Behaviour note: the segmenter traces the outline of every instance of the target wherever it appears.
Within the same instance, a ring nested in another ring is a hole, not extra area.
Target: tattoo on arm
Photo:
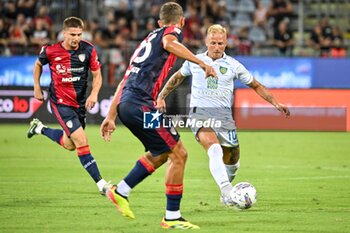
[[[256,80],[254,80],[252,84],[248,85],[256,91],[256,93],[268,102],[272,104],[273,105],[275,105],[276,100],[275,99],[271,92],[263,85]]]
[[[184,75],[183,77],[179,71],[172,76],[171,77],[166,84],[159,95],[159,98],[164,99],[177,87],[181,84],[185,77]]]
[[[261,88],[263,94],[263,98],[270,103],[272,103],[273,99],[274,99],[272,95],[267,89],[266,87],[262,85]]]

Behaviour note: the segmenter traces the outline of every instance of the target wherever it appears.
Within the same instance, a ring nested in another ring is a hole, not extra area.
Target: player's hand
[[[285,115],[285,117],[289,117],[290,115],[290,111],[288,107],[282,104],[278,103],[276,106],[277,109]]]
[[[91,110],[95,105],[97,101],[97,96],[91,95],[87,98],[86,102],[85,107],[87,110]]]
[[[156,109],[158,109],[160,112],[165,113],[166,111],[166,103],[164,99],[158,98],[156,103],[156,107],[155,105]]]
[[[100,131],[102,136],[102,139],[105,141],[110,141],[111,139],[112,134],[116,128],[115,121],[107,118],[105,118],[100,127]]]
[[[205,71],[206,77],[210,77],[211,76],[216,77],[216,73],[213,67],[204,62],[198,65]]]
[[[42,92],[41,88],[34,88],[34,98],[42,102],[43,101],[44,101],[43,93]]]

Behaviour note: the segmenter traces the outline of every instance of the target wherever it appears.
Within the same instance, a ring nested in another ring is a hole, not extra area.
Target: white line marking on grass
[[[310,176],[306,177],[293,177],[280,179],[283,180],[315,180],[332,179],[341,179],[350,178],[350,176]]]

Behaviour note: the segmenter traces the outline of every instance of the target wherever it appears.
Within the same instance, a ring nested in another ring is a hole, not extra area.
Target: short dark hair
[[[182,7],[177,3],[173,2],[169,2],[167,3],[166,3],[161,7],[159,16],[161,21],[165,24],[173,23],[177,23],[180,19],[184,15]]]
[[[77,17],[71,16],[73,17],[70,17],[66,18],[63,22],[63,28],[64,30],[68,28],[79,28],[84,29],[84,24],[83,20]]]

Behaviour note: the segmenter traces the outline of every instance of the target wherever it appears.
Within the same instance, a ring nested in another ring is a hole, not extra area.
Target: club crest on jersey
[[[225,67],[220,66],[220,68],[219,69],[222,74],[225,74],[227,72],[227,68]]]
[[[72,128],[73,126],[73,122],[70,120],[66,122],[66,126],[69,128]]]
[[[86,57],[85,54],[79,54],[78,57],[81,62],[84,62]]]

